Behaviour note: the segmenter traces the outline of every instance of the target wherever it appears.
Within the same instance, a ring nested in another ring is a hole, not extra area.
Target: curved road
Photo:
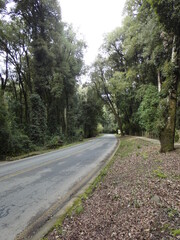
[[[54,151],[49,153],[9,163],[0,164],[0,240],[12,240],[28,226],[44,213],[48,209],[59,199],[63,197],[76,185],[80,182],[91,172],[96,168],[101,165],[104,160],[113,152],[117,143],[117,140],[114,135],[103,135],[102,137],[91,140],[87,142],[63,149]]]

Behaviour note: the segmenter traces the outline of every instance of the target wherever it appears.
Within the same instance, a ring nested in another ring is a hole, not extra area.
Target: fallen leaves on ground
[[[180,228],[180,149],[166,154],[159,153],[159,146],[136,139],[126,140],[127,144],[134,144],[134,151],[125,157],[121,157],[121,147],[116,156],[116,160],[103,180],[99,185],[90,198],[83,202],[83,211],[79,214],[74,214],[70,217],[67,217],[64,221],[61,234],[55,228],[48,236],[48,240],[62,239],[67,240],[88,240],[92,239],[99,240],[103,239],[134,240],[136,239],[141,240],[163,240],[180,239],[180,235],[175,234]]]

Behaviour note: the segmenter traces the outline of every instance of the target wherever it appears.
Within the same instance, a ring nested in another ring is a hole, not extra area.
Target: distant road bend
[[[104,161],[113,151],[117,143],[115,135],[107,134],[101,137],[70,147],[54,151],[44,154],[13,162],[0,164],[0,240],[11,240],[16,239],[16,236],[30,226],[47,211],[53,207],[51,206],[57,207],[56,204],[58,200],[64,197],[76,185],[83,181],[89,174],[102,165]]]

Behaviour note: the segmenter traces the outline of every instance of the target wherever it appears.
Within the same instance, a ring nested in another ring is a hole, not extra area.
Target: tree
[[[61,21],[61,11],[57,0],[33,0],[21,1],[13,0],[12,9],[9,11],[9,1],[0,1],[0,13],[2,17],[0,21],[0,54],[1,58],[0,77],[0,87],[3,93],[6,97],[8,108],[6,109],[7,115],[13,118],[9,121],[10,129],[12,134],[11,145],[14,150],[21,151],[20,149],[25,147],[20,144],[21,140],[25,143],[31,143],[29,137],[37,145],[45,144],[45,139],[53,138],[53,136],[57,136],[64,135],[68,140],[70,135],[72,136],[76,130],[78,120],[73,121],[76,117],[77,109],[76,102],[78,98],[77,89],[77,83],[83,67],[83,51],[85,44],[82,40],[78,39],[72,27]],[[15,138],[16,133],[21,137]],[[15,130],[13,132],[13,125]]]
[[[110,112],[106,105],[104,105],[103,108],[103,117],[101,122],[103,127],[103,133],[117,133],[118,126],[115,119],[114,115]]]
[[[91,74],[91,80],[94,85],[98,95],[102,100],[107,105],[109,109],[114,115],[122,135],[124,135],[123,126],[119,110],[117,104],[117,100],[112,93],[109,88],[109,81],[113,74],[113,72],[111,68],[108,64],[108,61],[101,56],[99,54],[99,56],[93,66]]]
[[[94,137],[96,136],[98,132],[97,131],[98,123],[100,123],[102,118],[103,113],[102,112],[102,103],[98,98],[97,94],[91,86],[87,86],[86,89],[87,92],[86,93],[81,104],[81,112],[80,121],[83,127],[84,135],[84,137],[88,138],[90,137]]]
[[[34,143],[38,143],[43,144],[45,139],[46,131],[47,118],[46,117],[46,110],[41,98],[40,97],[38,94],[32,94],[30,98],[31,106],[31,118],[30,133],[31,139]]]
[[[81,74],[81,68],[82,70],[84,64],[83,61],[83,53],[84,49],[86,46],[84,42],[84,41],[77,39],[76,35],[72,27],[67,25],[66,24],[66,28],[64,32],[63,45],[63,51],[62,56],[63,54],[62,63],[63,87],[63,89],[61,99],[63,110],[62,118],[63,124],[63,133],[68,136],[68,132],[71,127],[71,122],[70,120],[72,116],[71,117],[72,110],[71,112],[71,107],[73,104],[73,100],[76,94],[77,88],[77,84],[78,78]]]
[[[140,106],[138,110],[139,120],[140,120],[140,124],[143,130],[147,131],[146,132],[158,137],[159,133],[158,125],[160,125],[159,122],[159,115],[157,109],[158,109],[159,101],[159,96],[157,87],[154,86],[150,84],[151,85],[146,85],[141,87],[139,90],[140,91],[143,93],[143,98],[141,102]]]
[[[167,59],[167,63],[165,66],[165,75],[164,73],[166,79],[164,83],[162,96],[167,99],[166,104],[165,110],[167,113],[165,123],[160,133],[161,151],[164,152],[170,151],[174,149],[175,128],[176,122],[177,95],[177,90],[179,83],[180,65],[179,61],[180,53],[180,18],[179,20],[180,5],[179,1],[171,0],[159,0],[157,1],[153,0],[149,0],[154,10],[158,16],[160,22],[164,27],[165,31],[170,35],[172,35],[173,39],[171,55],[171,59]]]
[[[10,129],[8,121],[7,110],[4,100],[4,99],[1,92],[0,93],[0,125],[0,158],[5,158],[5,157],[8,153],[10,149]]]

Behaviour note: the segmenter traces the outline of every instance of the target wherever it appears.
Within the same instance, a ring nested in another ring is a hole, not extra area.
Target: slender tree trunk
[[[0,73],[1,86],[2,93],[4,96],[4,79]]]
[[[29,88],[30,93],[32,94],[33,93],[33,89],[31,81],[31,73],[30,66],[29,57],[26,49],[25,52],[27,66],[27,84]]]
[[[29,108],[28,103],[27,94],[25,90],[24,86],[20,73],[18,73],[19,75],[19,82],[21,87],[22,93],[24,97],[25,112],[25,119],[27,125],[29,122]]]
[[[117,122],[119,128],[121,132],[121,135],[124,136],[124,131],[123,131],[121,118],[117,112],[113,104],[109,98],[109,106],[114,115]]]
[[[67,137],[67,108],[65,106],[64,111],[64,118],[65,130],[65,134]]]
[[[176,123],[176,118],[177,98],[177,89],[179,78],[179,67],[178,63],[179,49],[178,38],[175,36],[174,36],[172,52],[172,57],[171,61],[173,68],[171,83],[171,86],[169,90],[169,93],[167,101],[168,103],[168,116],[166,124],[164,128],[161,132],[160,134],[161,152],[166,152],[174,150],[175,127]]]
[[[102,81],[104,85],[104,89],[107,99],[107,101],[105,101],[98,89],[97,83],[95,81],[94,83],[98,96],[106,103],[111,111],[114,115],[119,128],[121,132],[121,135],[124,136],[124,131],[123,131],[121,118],[118,113],[114,105],[114,104],[109,96],[109,92],[107,90],[106,86],[104,82],[103,78],[102,76]]]
[[[5,75],[5,79],[3,78],[1,74],[0,73],[1,85],[2,94],[4,95],[4,93],[7,83],[9,75],[8,67],[9,59],[7,48],[7,45],[6,47],[6,59],[5,64],[6,68]]]
[[[160,70],[158,70],[158,92],[162,91],[161,90],[161,77]]]
[[[20,91],[19,94],[20,108],[20,123],[23,124],[23,101],[22,98],[23,100],[22,94],[23,96],[22,92],[20,83],[19,82],[19,87]]]
[[[17,102],[18,99],[17,90],[16,89],[16,85],[14,81],[12,79],[12,84],[14,92],[14,95]]]

